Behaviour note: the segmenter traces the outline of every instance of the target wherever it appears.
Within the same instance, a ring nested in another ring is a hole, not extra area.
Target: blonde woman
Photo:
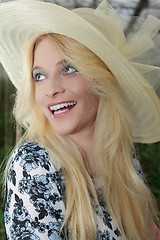
[[[105,0],[96,10],[83,8],[69,11],[57,5],[28,0],[30,1],[15,1],[0,5],[0,17],[4,20],[0,24],[0,29],[3,34],[0,50],[0,59],[10,78],[17,88],[14,113],[18,128],[24,132],[11,156],[8,166],[7,175],[7,186],[8,190],[5,217],[6,230],[8,239],[73,239],[80,240],[97,239],[158,240],[159,236],[157,211],[151,194],[144,182],[138,162],[135,157],[134,142],[150,143],[160,141],[160,102],[154,90],[160,84],[155,77],[153,83],[146,80],[142,74],[159,71],[158,67],[144,65],[129,61],[131,59],[143,53],[152,46],[152,39],[160,28],[160,21],[151,16],[131,41],[127,42],[119,19],[114,10]],[[147,43],[140,46],[144,40],[148,39]],[[150,27],[154,25],[154,30]]]

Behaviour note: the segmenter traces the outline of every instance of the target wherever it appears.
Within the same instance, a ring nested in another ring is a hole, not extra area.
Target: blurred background
[[[0,67],[0,164],[7,159],[7,155],[11,150],[14,146],[16,138],[15,133],[15,124],[14,120],[12,116],[12,111],[14,98],[15,88],[10,81],[1,65]],[[160,143],[150,145],[142,144],[136,144],[137,151],[144,175],[151,190],[157,201],[160,210]],[[117,11],[120,16],[129,15],[133,15],[138,16],[145,17],[150,14],[160,18],[160,0],[109,0],[108,1]],[[78,7],[89,7],[96,8],[102,0],[44,0],[47,2],[55,3],[70,9]],[[0,240],[6,240],[5,232],[3,216],[5,201],[3,199],[3,195],[1,193],[0,197]],[[4,169],[3,166],[0,169],[0,194],[2,191],[2,186],[3,182],[2,177]],[[9,1],[7,0],[0,0],[1,3]],[[160,55],[158,61],[160,67]]]

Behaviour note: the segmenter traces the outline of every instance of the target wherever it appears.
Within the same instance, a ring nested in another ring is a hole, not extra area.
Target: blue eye
[[[70,74],[79,73],[79,72],[75,67],[71,65],[68,65],[64,67],[61,72],[61,75],[66,75]]]
[[[44,74],[39,72],[35,72],[34,74],[33,72],[33,78],[35,82],[38,82],[43,80],[47,78],[48,77]]]

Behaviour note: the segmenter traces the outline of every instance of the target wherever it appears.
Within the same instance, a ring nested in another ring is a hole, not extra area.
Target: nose
[[[65,90],[61,81],[61,78],[57,76],[58,77],[54,77],[50,79],[48,79],[48,82],[46,88],[46,96],[51,97],[52,97],[59,94],[63,93]]]

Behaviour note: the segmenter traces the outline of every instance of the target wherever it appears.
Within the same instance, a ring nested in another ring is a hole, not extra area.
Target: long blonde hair
[[[84,46],[74,40],[62,35],[54,34],[48,34],[39,37],[33,41],[24,62],[23,80],[21,86],[18,90],[14,110],[15,117],[18,124],[25,129],[25,133],[19,144],[30,139],[38,141],[44,145],[48,151],[56,157],[62,167],[65,176],[66,186],[66,212],[64,222],[62,228],[68,227],[71,239],[81,240],[96,239],[97,233],[93,210],[93,204],[91,200],[91,194],[95,200],[95,204],[99,204],[94,184],[89,173],[87,172],[84,161],[82,151],[67,137],[63,137],[56,134],[50,125],[48,121],[35,102],[34,90],[35,84],[32,78],[31,70],[33,65],[33,52],[37,45],[44,37],[48,37],[58,44],[62,50],[66,59],[76,66],[86,77],[90,91],[99,96],[99,105],[94,132],[94,153],[96,164],[94,177],[100,180],[101,185],[106,204],[106,208],[117,225],[124,239],[131,240],[147,240],[151,239],[151,234],[150,219],[156,216],[155,204],[152,196],[149,190],[142,180],[137,175],[133,166],[133,162],[131,150],[133,148],[132,131],[132,119],[130,113],[126,107],[125,100],[122,95],[121,88],[113,75],[102,61],[92,52]]]

